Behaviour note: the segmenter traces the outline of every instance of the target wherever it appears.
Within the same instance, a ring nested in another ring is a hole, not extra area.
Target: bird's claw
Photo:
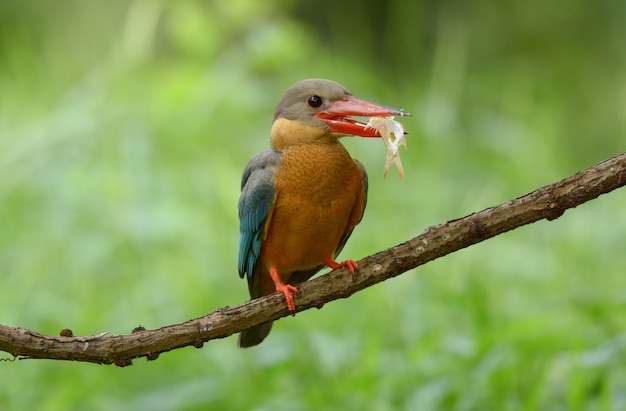
[[[285,284],[282,280],[278,271],[275,267],[271,267],[269,272],[270,276],[274,282],[276,289],[276,291],[282,293],[285,297],[288,309],[291,313],[295,313],[296,309],[296,306],[294,301],[293,294],[298,294],[298,288],[290,284]]]
[[[357,270],[358,272],[358,265],[355,261],[351,260],[346,260],[340,263],[337,262],[331,259],[329,259],[325,261],[325,263],[329,268],[334,269],[342,267],[347,267],[349,270],[351,274],[353,282],[355,279],[355,274]]]
[[[354,278],[354,276],[355,272],[358,271],[358,265],[355,261],[351,260],[347,260],[342,264],[345,265],[350,271],[350,272]]]
[[[296,307],[294,299],[293,294],[298,294],[298,290],[295,286],[288,284],[283,284],[281,285],[276,285],[276,291],[282,293],[285,297],[288,309],[291,313],[295,313]]]

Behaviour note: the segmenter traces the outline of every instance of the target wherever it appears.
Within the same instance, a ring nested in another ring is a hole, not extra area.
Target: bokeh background
[[[383,179],[384,145],[377,140],[345,139],[346,146],[370,171],[370,197],[365,217],[341,255],[357,260],[417,235],[430,226],[503,202],[625,151],[626,147],[626,4],[623,0],[434,1],[319,1],[273,0],[169,1],[0,0],[0,323],[52,334],[69,327],[77,334],[127,333],[140,324],[148,329],[186,320],[247,299],[247,288],[236,272],[238,229],[237,204],[241,171],[252,154],[267,148],[273,108],[287,86],[306,77],[326,77],[343,83],[357,96],[414,113],[402,122],[410,132],[408,151],[401,153],[407,178],[401,180],[394,169]],[[278,321],[268,341],[251,350],[236,349],[236,336],[164,354],[153,363],[139,358],[130,368],[37,360],[0,362],[0,410],[324,410],[626,410],[626,191],[619,190],[573,210],[554,222],[540,222],[466,249],[343,300]]]

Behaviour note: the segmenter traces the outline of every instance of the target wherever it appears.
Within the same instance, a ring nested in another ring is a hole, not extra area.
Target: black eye
[[[323,98],[317,95],[313,95],[308,98],[308,103],[310,107],[316,108],[320,107],[323,103]]]

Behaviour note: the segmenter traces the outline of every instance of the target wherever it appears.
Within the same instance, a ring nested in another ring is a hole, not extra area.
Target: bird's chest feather
[[[312,224],[329,225],[347,217],[351,211],[355,201],[362,187],[362,176],[358,167],[341,144],[309,144],[293,147],[286,151],[277,178],[277,211],[284,208],[291,212],[296,211],[302,218],[313,219]]]
[[[357,202],[363,189],[363,176],[361,171],[342,145],[338,144],[306,144],[291,147],[284,153],[276,180],[277,197],[266,239],[271,260],[283,260],[287,268],[303,268],[321,263],[325,258],[332,256],[341,238],[346,231]]]

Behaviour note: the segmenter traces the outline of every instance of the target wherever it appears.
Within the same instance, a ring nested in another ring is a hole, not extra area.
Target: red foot
[[[347,267],[354,278],[355,271],[359,270],[358,269],[358,266],[356,262],[352,260],[345,260],[344,262],[340,263],[336,262],[331,258],[327,258],[329,259],[325,260],[325,264],[332,269],[334,269],[342,267]]]
[[[285,297],[287,303],[288,309],[292,313],[296,311],[296,307],[292,293],[298,294],[298,289],[294,286],[289,284],[285,284],[282,280],[276,268],[272,267],[270,270],[270,275],[276,286],[276,291],[282,293]]]

